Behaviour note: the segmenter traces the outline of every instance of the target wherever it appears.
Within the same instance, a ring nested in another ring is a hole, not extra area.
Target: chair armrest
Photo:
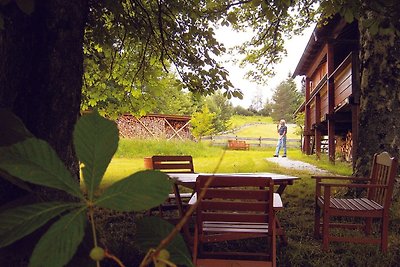
[[[323,179],[340,180],[350,180],[361,181],[370,180],[370,178],[368,177],[363,177],[345,176],[318,176],[314,175],[310,177],[313,179],[321,180]]]
[[[314,175],[310,177],[315,180],[316,184],[315,195],[316,200],[320,195],[321,197],[321,186],[328,186],[341,187],[345,187],[349,184],[347,183],[343,183],[339,184],[322,182],[322,180],[327,180],[346,181],[367,181],[371,179],[369,178],[364,177],[344,176],[322,176]]]
[[[326,183],[320,182],[319,185],[325,187],[327,186],[332,187],[340,187],[357,188],[386,188],[387,186],[388,185],[374,184],[342,184],[330,183]]]

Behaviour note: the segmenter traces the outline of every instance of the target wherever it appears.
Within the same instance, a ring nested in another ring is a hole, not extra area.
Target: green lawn
[[[274,123],[271,117],[259,116],[249,116],[235,115],[231,117],[230,122],[232,128],[236,128],[242,126],[246,124],[253,123],[259,123],[257,122],[265,123],[274,124]]]
[[[302,177],[293,185],[288,187],[282,196],[285,208],[278,215],[287,233],[288,241],[288,246],[278,245],[278,256],[279,266],[396,266],[400,260],[400,204],[395,201],[392,217],[392,222],[390,228],[390,240],[389,251],[388,255],[382,255],[377,246],[369,245],[345,244],[332,243],[331,247],[332,251],[327,253],[321,251],[321,241],[313,238],[313,229],[314,181],[310,177],[310,172],[282,168],[275,164],[264,160],[272,155],[274,149],[264,149],[245,151],[234,151],[204,147],[202,147],[205,151],[194,157],[195,171],[200,172],[269,172],[282,173]],[[144,169],[143,157],[136,157],[132,158],[114,158],[105,176],[105,184],[115,181],[136,171]],[[298,150],[291,149],[288,153],[289,158],[307,161],[336,174],[351,174],[351,167],[345,163],[338,163],[332,166],[325,157],[317,161],[314,156],[305,156]],[[193,143],[192,149],[199,144]]]
[[[235,135],[242,137],[252,137],[273,138],[277,138],[277,123],[274,123],[271,117],[255,116],[251,117],[235,115],[230,120],[232,126],[231,129],[240,128],[239,130],[235,131]],[[294,124],[287,124],[288,130],[288,138],[293,138],[298,140],[299,136],[296,132],[297,126]]]
[[[144,157],[156,154],[189,154],[193,156],[196,172],[267,172],[284,173],[302,178],[293,185],[288,186],[282,197],[284,204],[284,209],[278,215],[283,226],[286,230],[288,238],[288,246],[278,245],[278,266],[399,266],[400,258],[400,194],[398,189],[395,190],[395,200],[391,214],[389,245],[389,251],[386,255],[382,255],[377,246],[371,245],[344,244],[332,243],[330,252],[321,252],[321,241],[313,238],[314,200],[314,181],[309,177],[313,174],[306,170],[301,171],[283,168],[264,159],[273,155],[274,148],[253,148],[248,151],[237,151],[225,150],[220,147],[210,147],[207,143],[155,141],[121,140],[119,149],[106,172],[103,182],[103,187],[144,168]],[[304,156],[299,149],[288,149],[288,155],[289,159],[301,160],[315,165],[335,174],[347,175],[352,173],[351,166],[346,163],[337,162],[334,166],[328,162],[327,157],[317,160],[312,156]],[[254,128],[251,132],[258,132]],[[272,123],[270,127],[275,127]]]
[[[272,138],[276,138],[278,137],[276,125],[272,124],[256,124],[248,127],[245,127],[235,132],[235,135],[242,137],[253,137]],[[287,134],[287,138],[292,139],[299,139],[299,136],[295,133],[297,126],[294,124],[287,124],[288,131]]]

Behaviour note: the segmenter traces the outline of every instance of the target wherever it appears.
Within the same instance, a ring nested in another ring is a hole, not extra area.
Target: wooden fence
[[[251,137],[241,137],[233,135],[222,135],[220,136],[210,136],[202,137],[202,140],[208,140],[213,144],[211,145],[220,146],[227,146],[228,140],[239,140],[246,141],[246,143],[250,144],[250,148],[253,147],[275,147],[277,143],[278,139],[276,138]],[[301,146],[301,139],[287,139],[287,148],[300,148]]]

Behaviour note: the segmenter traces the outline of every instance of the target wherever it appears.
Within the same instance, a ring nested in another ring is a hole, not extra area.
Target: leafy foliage
[[[173,230],[173,226],[165,221],[159,218],[155,217],[147,217],[142,219],[137,222],[138,233],[137,236],[137,240],[141,248],[145,250],[156,247],[158,243],[159,243]],[[166,249],[171,252],[171,259],[174,263],[186,266],[192,266],[192,258],[187,256],[190,254],[184,240],[182,236],[176,236],[168,245]]]
[[[215,115],[212,122],[213,126],[213,128],[216,133],[225,131],[229,128],[230,124],[229,125],[229,120],[233,114],[233,109],[232,105],[221,93],[217,92],[215,94],[206,98],[206,103],[211,113],[214,113]]]
[[[86,213],[83,208],[80,210],[76,210],[68,214],[63,216],[49,228],[49,230],[41,237],[32,254],[30,261],[30,266],[62,266],[66,265],[75,253],[79,245],[83,239],[87,220],[86,217]],[[61,258],[55,258],[56,255]]]
[[[305,114],[304,112],[300,112],[295,115],[295,122],[297,127],[296,132],[299,136],[302,136],[304,131],[305,119]]]
[[[80,202],[44,202],[3,210],[0,214],[0,247],[4,247],[31,233],[54,219],[55,221],[37,243],[30,260],[30,266],[63,266],[68,263],[76,251],[84,236],[88,215],[91,219],[92,229],[96,229],[93,215],[95,206],[121,211],[142,211],[161,204],[168,195],[171,185],[167,175],[160,172],[152,171],[138,172],[118,181],[101,193],[97,191],[106,169],[118,146],[118,131],[115,123],[101,117],[96,112],[83,116],[78,122],[74,131],[75,150],[82,165],[82,177],[86,184],[87,198],[80,190],[79,183],[73,179],[71,175],[51,147],[44,141],[31,137],[7,147],[0,147],[0,169],[9,174],[31,183],[61,190],[77,198]],[[182,245],[171,248],[171,253],[176,253],[188,257],[187,250],[182,249]],[[93,234],[95,247],[97,243],[97,236],[95,230]],[[11,124],[18,128],[19,120]],[[17,117],[13,116],[7,120],[11,121]],[[24,128],[16,131],[22,133]],[[147,237],[151,242],[153,237]],[[159,234],[155,240],[159,240]],[[175,247],[178,251],[174,251]]]
[[[234,113],[235,115],[252,116],[254,115],[254,112],[239,105],[235,107],[234,108]]]
[[[215,6],[204,5],[201,1],[184,0],[174,1],[91,1],[91,10],[85,34],[85,56],[84,97],[83,108],[98,106],[103,112],[111,113],[115,111],[124,112],[129,111],[141,115],[155,107],[154,96],[160,95],[160,90],[167,96],[171,86],[180,90],[184,87],[190,91],[205,95],[211,94],[219,89],[224,90],[227,97],[243,97],[238,89],[234,89],[228,78],[228,72],[217,62],[216,57],[225,51],[224,47],[216,41],[211,23],[220,19],[219,14],[224,10],[218,10],[219,4]],[[174,76],[167,72],[178,75],[179,81]]]
[[[192,134],[197,138],[198,138],[200,141],[203,136],[208,135],[214,132],[215,130],[213,127],[213,121],[215,117],[215,113],[210,112],[209,108],[207,106],[203,106],[202,110],[194,113],[191,119]]]
[[[271,116],[271,115],[273,108],[272,106],[273,104],[269,98],[267,98],[265,102],[261,111],[260,110],[261,115],[266,116]]]
[[[45,203],[41,203],[18,207],[13,209],[6,210],[0,214],[0,234],[1,238],[0,247],[4,247],[25,236],[31,233],[49,221],[63,212],[77,207],[76,203],[47,202]]]
[[[19,178],[24,181],[57,189],[63,190],[73,196],[83,199],[83,195],[78,185],[50,145],[44,141],[34,138],[29,138],[21,142],[8,147],[0,148],[0,168],[11,175]]]
[[[297,90],[293,78],[288,78],[287,80],[280,83],[275,90],[271,100],[273,100],[271,116],[275,121],[279,121],[280,119],[284,119],[287,121],[294,121],[293,115],[296,109],[298,108],[302,101],[303,97]]]
[[[227,51],[215,38],[214,27],[229,26],[238,31],[245,30],[252,35],[251,39],[230,51],[241,54],[241,65],[252,64],[255,68],[248,72],[248,77],[259,83],[266,82],[269,77],[274,74],[274,66],[285,54],[284,41],[319,19],[326,24],[324,18],[339,13],[349,22],[358,18],[369,9],[390,12],[390,7],[395,4],[392,0],[381,3],[375,2],[367,4],[360,0],[342,1],[319,1],[309,0],[287,1],[210,1],[187,0],[171,1],[92,1],[88,24],[85,34],[85,68],[82,109],[97,107],[103,115],[114,116],[127,112],[140,116],[150,112],[184,114],[188,114],[196,109],[179,110],[179,105],[172,107],[175,103],[183,103],[188,108],[186,100],[179,97],[185,94],[181,89],[186,88],[199,94],[208,95],[221,89],[227,98],[244,96],[240,90],[234,87],[228,79],[228,73],[215,59]],[[382,32],[395,30],[394,22],[368,19],[364,21],[372,35]],[[262,108],[258,106],[252,109],[258,111]]]

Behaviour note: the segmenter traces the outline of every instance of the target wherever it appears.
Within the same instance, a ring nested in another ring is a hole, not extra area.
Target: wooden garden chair
[[[317,238],[322,235],[323,243],[323,250],[328,250],[330,241],[380,244],[380,247],[383,252],[387,252],[388,242],[389,210],[391,205],[393,188],[398,166],[398,159],[392,157],[386,152],[374,155],[372,165],[370,176],[368,178],[352,177],[346,177],[312,176],[316,181],[315,208],[315,216],[314,233]],[[352,198],[336,197],[333,190],[340,188],[348,188],[354,190],[367,189],[363,197]],[[365,234],[359,235],[333,235],[330,228],[344,228],[353,230],[362,229]],[[373,236],[372,233],[373,219],[380,222],[379,237]],[[342,183],[347,180],[352,181],[356,183]],[[359,218],[355,222],[348,218]],[[339,222],[337,219],[343,219]],[[333,220],[335,216],[337,220]],[[347,218],[347,222],[343,221]]]
[[[196,182],[196,190],[198,205],[196,211],[196,221],[194,238],[193,261],[196,266],[276,266],[276,231],[275,212],[273,207],[274,195],[273,181],[271,178],[247,176],[225,176],[199,175]],[[261,238],[266,238],[266,249],[260,252],[242,251],[208,251],[204,248],[204,244],[232,240],[237,240],[253,238]],[[203,193],[206,182],[212,179],[204,193]],[[280,196],[275,193],[276,201],[280,202]]]
[[[152,170],[158,170],[163,172],[172,173],[194,173],[194,166],[192,156],[188,155],[156,155],[151,157],[152,165]],[[184,213],[183,207],[186,206],[189,200],[193,193],[179,193],[177,186],[179,185],[173,184],[173,193],[169,194],[169,196],[165,203],[159,207],[160,216],[162,216],[163,211],[168,210],[178,210],[179,214],[179,217],[182,217]],[[179,202],[182,205],[178,205]]]

